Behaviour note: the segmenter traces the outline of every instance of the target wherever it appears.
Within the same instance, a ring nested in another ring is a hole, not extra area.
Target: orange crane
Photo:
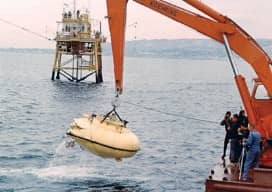
[[[271,59],[268,55],[250,35],[232,20],[206,5],[202,2],[198,0],[182,0],[205,14],[203,16],[163,0],[132,0],[142,5],[171,19],[175,21],[183,24],[211,38],[220,43],[224,44],[234,75],[235,81],[241,97],[243,104],[248,115],[249,121],[252,126],[256,126],[257,130],[261,133],[264,144],[259,166],[272,168],[272,82]],[[115,83],[117,94],[121,94],[123,89],[123,72],[125,35],[127,8],[128,0],[107,0],[108,19],[111,36],[112,48],[114,65]],[[255,83],[253,90],[250,91],[246,83],[245,77],[240,74],[237,65],[233,62],[232,55],[232,50],[247,62],[253,68],[256,73],[257,77],[254,81]],[[267,98],[257,98],[256,93],[259,88],[264,86],[267,93]]]

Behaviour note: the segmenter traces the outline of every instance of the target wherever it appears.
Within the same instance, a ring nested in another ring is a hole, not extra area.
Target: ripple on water
[[[8,161],[17,160],[17,157],[11,156],[0,156],[0,161]]]
[[[0,183],[3,182],[4,182],[8,179],[7,178],[6,176],[1,176],[0,174]]]
[[[90,180],[86,180],[82,182],[73,182],[69,183],[70,189],[69,191],[87,191],[85,190],[91,191],[93,190],[98,192],[111,191],[115,192],[119,191],[132,192],[141,192],[150,191],[152,190],[143,188],[143,182],[139,182],[130,180],[121,180],[121,181],[114,178],[109,179],[105,178],[93,178]]]

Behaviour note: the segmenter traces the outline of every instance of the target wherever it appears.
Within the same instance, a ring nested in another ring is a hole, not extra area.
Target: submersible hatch
[[[115,108],[106,115],[100,115],[94,114],[90,115],[84,114],[82,117],[74,119],[71,125],[71,128],[67,131],[67,135],[71,137],[81,146],[87,149],[94,154],[106,158],[113,158],[120,162],[122,158],[128,158],[133,156],[139,151],[139,147],[140,143],[136,135],[126,127],[127,121],[122,120],[116,111]]]

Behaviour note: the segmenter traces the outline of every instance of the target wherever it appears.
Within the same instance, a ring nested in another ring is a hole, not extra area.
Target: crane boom
[[[210,19],[162,0],[133,0],[136,2],[155,11],[160,13],[201,33],[223,44],[223,33],[227,34],[230,46],[233,51],[239,55],[252,66],[256,73],[267,89],[269,94],[272,95],[272,73],[269,66],[272,62],[270,58],[264,50],[260,47],[256,41],[237,24],[227,17],[220,14],[201,2],[196,0],[183,0],[186,2],[216,20],[216,21]],[[122,83],[123,79],[122,75],[123,61],[123,51],[125,26],[126,14],[126,5],[129,0],[107,0],[109,21],[113,48],[113,52],[118,50],[119,54],[114,54],[115,72],[117,84],[117,89],[122,90]]]
[[[237,24],[229,18],[214,10],[200,1],[198,0],[182,0],[202,12],[205,16],[193,12],[163,0],[132,0],[135,2],[163,15],[179,23],[183,24],[216,41],[225,45],[232,65],[233,66],[231,59],[231,50],[233,51],[247,62],[253,68],[257,75],[258,79],[266,89],[269,96],[269,100],[260,102],[251,96],[244,77],[236,72],[234,71],[235,81],[245,108],[248,115],[250,124],[256,126],[264,138],[272,138],[272,73],[271,68],[272,61],[268,55],[250,35]],[[114,65],[115,80],[117,92],[121,94],[123,87],[123,71],[124,53],[125,31],[127,8],[128,0],[107,0],[108,15],[112,46]],[[268,155],[265,155],[268,160],[264,164],[272,167],[272,148]]]

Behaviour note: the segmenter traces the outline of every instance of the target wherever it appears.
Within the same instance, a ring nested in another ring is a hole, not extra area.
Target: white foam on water
[[[80,149],[78,145],[72,148],[66,148],[66,141],[62,141],[56,148],[55,153],[52,159],[48,162],[46,167],[41,168],[33,167],[28,167],[12,169],[8,168],[0,168],[0,175],[17,176],[23,176],[29,174],[33,175],[41,179],[57,180],[68,179],[82,178],[93,177],[95,174],[95,168],[90,163],[93,156],[87,152]]]
[[[74,165],[72,166],[62,165],[64,166],[55,166],[46,168],[38,169],[34,171],[34,174],[36,174],[38,178],[49,179],[62,179],[66,178],[70,179],[75,178],[84,178],[92,176],[94,174],[94,170],[88,167],[79,167]]]
[[[55,153],[53,157],[48,163],[48,167],[43,168],[41,169],[37,169],[34,173],[40,178],[47,179],[78,178],[89,177],[95,174],[95,170],[92,166],[91,168],[90,159],[92,157],[90,154],[80,150],[79,146],[76,146],[71,148],[67,148],[65,143],[69,141],[62,141],[57,147],[55,151]]]
[[[5,168],[1,168],[0,171],[0,175],[16,175],[24,172],[24,170],[22,169],[15,169]]]
[[[36,176],[41,179],[52,179],[57,180],[62,179],[83,178],[85,178],[90,177],[95,175],[95,170],[89,167],[82,167],[75,165],[70,166],[66,165],[62,165],[64,166],[57,166],[42,168],[36,168],[30,167],[19,169],[14,169],[4,168],[0,169],[0,175],[13,176],[21,176],[29,174]]]

